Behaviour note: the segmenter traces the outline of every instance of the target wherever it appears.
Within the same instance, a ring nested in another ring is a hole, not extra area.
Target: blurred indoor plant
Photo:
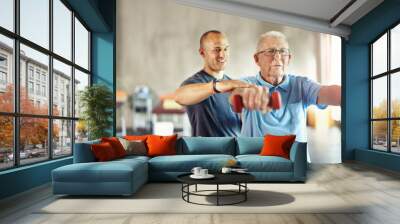
[[[111,136],[108,130],[112,127],[112,120],[111,120],[113,112],[113,97],[112,93],[109,88],[104,85],[100,84],[96,84],[87,87],[80,93],[79,104],[82,110],[81,114],[81,118],[87,126],[88,136],[89,140],[91,140],[107,136]]]

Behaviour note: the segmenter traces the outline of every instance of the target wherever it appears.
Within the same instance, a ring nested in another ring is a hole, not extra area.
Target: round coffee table
[[[253,175],[246,173],[231,173],[225,174],[219,173],[213,174],[215,177],[211,179],[194,179],[190,177],[191,173],[186,174],[178,175],[177,180],[182,183],[182,199],[187,202],[190,203],[202,205],[217,205],[217,206],[238,204],[247,200],[247,193],[249,190],[246,184],[255,180],[255,178]],[[197,203],[190,200],[190,196],[216,197],[216,204],[209,204]],[[241,196],[239,200],[229,203],[221,203],[221,197],[231,197],[234,196]],[[213,190],[198,190],[196,185],[215,185],[217,189]],[[238,186],[237,190],[228,190],[220,189],[220,185],[234,185]],[[195,185],[195,191],[190,191],[190,186]],[[215,192],[215,194],[205,194],[210,192]]]

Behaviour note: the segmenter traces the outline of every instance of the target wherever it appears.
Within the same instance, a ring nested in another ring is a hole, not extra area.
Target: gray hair
[[[256,50],[256,52],[260,51],[261,46],[264,40],[264,39],[269,38],[275,38],[283,40],[289,47],[289,44],[287,40],[287,37],[282,33],[278,31],[268,31],[270,32],[263,33],[259,38]]]

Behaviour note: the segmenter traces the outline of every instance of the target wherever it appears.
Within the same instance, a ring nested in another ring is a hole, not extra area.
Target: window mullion
[[[49,55],[49,62],[48,81],[49,85],[48,87],[49,95],[48,93],[49,103],[49,108],[48,112],[50,117],[48,121],[48,145],[49,159],[52,159],[53,157],[53,117],[52,119],[53,113],[53,63],[53,59],[52,55]],[[49,0],[49,48],[50,52],[53,52],[53,0]]]
[[[20,114],[20,107],[19,103],[20,99],[20,42],[18,38],[14,38],[14,69],[13,67],[14,74],[14,110],[15,114]],[[20,137],[20,118],[14,115],[14,136],[13,134],[14,142],[14,166],[20,166],[20,155],[19,150],[20,140],[19,135]],[[14,30],[18,36],[20,32],[20,0],[14,0]]]
[[[392,118],[391,113],[391,73],[387,74],[387,90],[388,88],[387,95],[387,102],[388,118]],[[387,34],[387,71],[391,70],[390,69],[390,28]],[[392,121],[390,120],[389,119],[387,123],[388,147],[388,152],[391,152],[391,141],[392,143],[391,136],[391,125]]]
[[[92,68],[91,55],[91,40],[92,36],[90,32],[88,32],[88,69],[91,73],[92,72]],[[92,81],[91,80],[90,85],[92,85]]]
[[[370,121],[369,126],[370,124],[369,132],[370,142],[369,140],[370,148],[371,149],[373,149],[373,120],[372,122],[373,116],[373,102],[372,104],[373,98],[373,78],[372,80],[373,72],[373,59],[372,61],[373,53],[373,47],[372,43],[369,47],[370,56],[369,59],[370,64],[369,69],[370,69],[369,73],[370,77],[369,78],[370,82],[369,83],[370,87],[369,96],[369,115]]]
[[[71,117],[75,118],[75,22],[74,20],[75,16],[75,12],[73,10],[71,16],[72,29],[71,36],[72,34],[71,43],[72,48],[71,50],[72,62],[73,66],[71,66],[71,90],[72,92],[71,97],[72,99],[71,104],[72,102],[71,109]],[[70,123],[72,123],[71,140],[71,145],[72,155],[74,154],[75,132],[76,122],[75,120]]]

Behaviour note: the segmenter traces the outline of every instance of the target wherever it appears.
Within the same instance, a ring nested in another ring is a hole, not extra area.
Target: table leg
[[[219,206],[219,184],[217,184],[217,206]]]
[[[245,201],[247,201],[247,191],[248,193],[247,185],[247,181],[245,184]]]
[[[197,184],[195,184],[195,192],[199,191],[197,189]]]
[[[182,182],[181,189],[182,199],[184,199],[184,185]]]
[[[190,194],[190,184],[188,184],[187,187],[187,192],[188,190],[187,197],[187,201],[190,202],[189,198]]]

